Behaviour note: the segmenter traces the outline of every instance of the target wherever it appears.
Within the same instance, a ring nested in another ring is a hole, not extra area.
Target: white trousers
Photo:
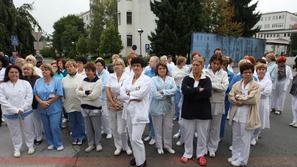
[[[112,134],[111,126],[110,124],[110,120],[109,113],[107,105],[107,101],[102,101],[102,115],[101,119],[102,125],[102,130],[103,130],[105,134]]]
[[[9,119],[5,119],[6,122],[9,129],[12,141],[14,148],[15,151],[20,151],[23,143],[22,133],[24,134],[24,138],[26,146],[29,148],[33,148],[34,146],[34,140],[35,136],[34,133],[32,117],[34,115],[30,114],[24,118],[24,120],[17,119],[13,120]]]
[[[246,130],[246,123],[241,123],[233,121],[232,128],[232,158],[233,160],[237,160],[245,164],[246,165],[248,161],[250,152],[250,146],[251,136],[253,132],[253,130]]]
[[[211,120],[201,120],[195,119],[193,120],[183,119],[183,124],[185,128],[185,137],[184,135],[185,142],[184,147],[185,151],[183,156],[188,158],[192,158],[193,154],[193,141],[195,130],[197,131],[197,136],[198,134],[197,140],[196,157],[198,158],[205,155],[207,153],[207,149],[206,145],[209,128],[209,121]]]
[[[139,166],[145,162],[146,158],[145,148],[144,144],[142,140],[142,137],[145,127],[146,124],[132,124],[132,121],[130,116],[128,112],[127,122],[129,135],[131,144],[134,157],[136,162],[136,166]]]
[[[222,114],[217,114],[219,115],[212,115],[212,120],[209,121],[209,134],[208,138],[207,147],[208,151],[214,153],[217,151],[219,142],[220,140],[220,128],[222,116]]]
[[[292,110],[293,118],[293,122],[297,123],[297,97],[296,96],[292,96]]]
[[[160,149],[162,149],[163,147],[163,141],[164,143],[164,148],[168,148],[172,148],[172,139],[173,119],[172,112],[169,112],[164,115],[162,115],[156,116],[152,115],[152,119],[154,127],[155,133],[156,147]]]
[[[281,90],[276,89],[272,91],[274,91],[274,94],[272,98],[272,108],[274,108],[276,110],[280,111],[284,111],[284,106],[286,97],[286,93],[285,91],[281,91]]]
[[[42,140],[43,135],[42,134],[42,125],[40,113],[35,109],[34,109],[32,114],[33,114],[32,118],[34,131],[35,137],[36,140],[38,141]]]
[[[116,149],[123,149],[125,150],[130,149],[128,145],[128,138],[127,129],[127,125],[126,121],[122,119],[122,111],[113,111],[111,110],[109,111],[110,123],[113,135],[114,141],[114,142]]]

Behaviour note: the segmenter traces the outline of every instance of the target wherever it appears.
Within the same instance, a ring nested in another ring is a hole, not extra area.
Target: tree
[[[99,54],[99,50],[101,43],[100,39],[102,34],[108,23],[114,24],[114,26],[117,31],[117,0],[93,0],[91,6],[91,16],[90,37],[90,52],[97,55]],[[108,41],[111,42],[113,41]]]
[[[243,26],[241,22],[237,22],[232,20],[235,14],[234,9],[226,0],[217,0],[217,8],[216,12],[220,14],[217,16],[217,20],[220,20],[216,23],[219,23],[215,26],[215,30],[214,32],[221,35],[232,36],[241,36],[243,33]]]
[[[90,53],[98,55],[99,51],[100,41],[101,32],[102,33],[104,29],[104,23],[105,25],[104,18],[104,6],[101,0],[93,0],[93,2],[90,7],[91,9],[91,16],[90,35],[90,41],[89,45],[90,49]]]
[[[242,36],[246,37],[250,37],[254,35],[261,30],[260,29],[259,27],[254,28],[254,27],[260,19],[261,15],[259,12],[255,12],[258,2],[254,3],[256,4],[248,5],[250,4],[252,0],[229,0],[230,5],[234,8],[234,13],[233,22],[242,23],[243,28],[243,32]]]
[[[73,15],[69,15],[65,17],[63,17],[56,22],[54,23],[53,42],[53,47],[57,50],[59,54],[63,53],[66,57],[69,56],[76,56],[73,54],[76,54],[76,49],[75,44],[81,36],[85,36],[84,24],[82,19],[81,19],[77,16]]]
[[[76,51],[81,55],[85,55],[87,54],[89,49],[88,47],[89,43],[88,38],[87,38],[83,36],[81,36],[78,40],[76,44]]]
[[[34,39],[32,33],[33,30],[37,29],[41,30],[41,28],[38,23],[35,19],[30,13],[31,10],[33,10],[33,4],[24,4],[21,6],[17,8],[14,5],[12,0],[7,0],[3,1],[0,1],[0,49],[6,52],[9,52],[13,50],[10,39],[12,35],[14,35],[18,37],[19,41],[19,45],[16,49],[24,55],[30,54],[34,51],[34,47],[33,45]]]
[[[193,32],[198,32],[200,31],[205,32],[206,29],[203,22],[202,15],[202,6],[200,1],[185,0],[184,1],[174,0],[165,0],[159,1],[155,0],[151,2],[151,9],[156,16],[157,17],[156,21],[157,27],[154,33],[153,31],[149,37],[152,47],[154,53],[158,55],[168,54],[175,55],[179,54],[184,55],[188,54],[190,51],[191,36]]]
[[[110,57],[113,55],[111,54],[119,53],[121,50],[123,48],[121,39],[116,27],[115,26],[112,21],[107,26],[105,30],[102,33],[100,38],[101,44],[100,43],[99,53],[105,55],[105,57]]]
[[[297,54],[297,33],[292,33],[290,37],[290,41],[291,39],[289,47],[291,57],[292,56],[296,56]]]

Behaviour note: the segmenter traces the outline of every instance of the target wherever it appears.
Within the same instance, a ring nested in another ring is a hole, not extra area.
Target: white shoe
[[[34,153],[35,151],[36,150],[32,147],[33,148],[29,148],[27,153],[30,155]]]
[[[106,139],[111,139],[112,138],[112,134],[108,134],[106,137]]]
[[[19,158],[21,155],[20,151],[14,151],[14,155],[12,155],[16,158]]]
[[[121,154],[122,149],[117,149],[114,151],[114,155],[117,156]]]
[[[132,151],[129,147],[127,150],[126,148],[126,154],[128,155],[132,155]]]
[[[46,148],[49,150],[53,150],[54,148],[54,146],[52,145],[50,145]]]
[[[241,162],[237,160],[235,161],[231,161],[231,165],[237,167],[245,165]]]
[[[151,139],[149,143],[149,145],[151,145],[155,144],[155,139]]]
[[[209,152],[209,157],[214,158],[215,157],[215,153],[213,152]]]
[[[175,154],[175,150],[174,150],[171,148],[164,148],[171,154]]]
[[[94,149],[96,148],[93,146],[88,146],[85,150],[85,152],[89,152],[93,150]]]
[[[257,140],[253,138],[250,143],[252,145],[250,146],[255,146],[257,141],[255,141]]]
[[[180,132],[176,132],[178,133],[174,134],[173,138],[179,138],[180,136]]]
[[[62,144],[61,146],[57,147],[57,151],[62,151],[64,148]]]
[[[231,146],[233,145],[229,146],[228,150],[229,148],[229,151],[232,151],[233,147]]]
[[[100,144],[99,143],[96,147],[96,151],[98,152],[102,151],[102,145]]]
[[[176,144],[177,146],[181,146],[183,143],[181,141],[177,141]]]
[[[158,147],[157,152],[160,156],[161,155],[165,153],[164,152],[163,149],[159,148]]]
[[[288,125],[291,126],[292,126],[296,123],[294,122],[292,122]]]
[[[297,128],[297,123],[296,123],[292,125],[292,127]]]
[[[226,160],[230,163],[235,160],[231,157],[230,157]]]
[[[144,142],[145,140],[146,142],[150,140],[151,138],[152,137],[148,136],[144,138]]]

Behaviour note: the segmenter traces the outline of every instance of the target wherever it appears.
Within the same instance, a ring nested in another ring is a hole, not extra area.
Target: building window
[[[127,35],[127,46],[130,47],[131,47],[133,42],[132,37],[132,35]]]
[[[286,35],[288,34],[284,33],[284,37],[288,36]]]
[[[121,13],[119,11],[118,16],[117,20],[118,18],[118,25],[122,24],[121,23]]]
[[[132,24],[132,12],[128,12],[126,13],[127,17],[127,24]]]

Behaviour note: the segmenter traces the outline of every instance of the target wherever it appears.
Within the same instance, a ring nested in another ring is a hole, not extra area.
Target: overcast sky
[[[60,18],[69,14],[78,14],[89,10],[89,0],[14,0],[16,7],[20,6],[24,3],[30,3],[34,2],[34,9],[32,12],[32,14],[37,20],[42,27],[44,31],[48,33],[52,33],[53,29],[52,27],[54,22],[56,22]],[[295,13],[297,12],[297,0],[259,0],[258,6],[257,9],[263,13],[267,12],[282,11],[287,11]],[[257,2],[258,0],[253,0],[253,2]]]

